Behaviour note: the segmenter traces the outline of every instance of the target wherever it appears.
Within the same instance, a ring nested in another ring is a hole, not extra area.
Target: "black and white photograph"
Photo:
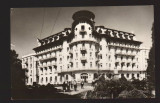
[[[41,100],[46,99],[52,100],[53,99],[111,99],[146,98],[155,98],[155,57],[154,34],[154,5],[141,5],[139,6],[98,6],[76,7],[52,7],[18,8],[10,8],[10,30],[11,42],[10,46],[11,84],[11,100],[28,100],[37,99]]]

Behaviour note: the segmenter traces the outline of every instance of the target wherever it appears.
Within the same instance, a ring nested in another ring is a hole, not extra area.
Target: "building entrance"
[[[81,75],[81,79],[85,81],[83,82],[87,82],[88,76],[88,74],[86,73],[82,73]]]

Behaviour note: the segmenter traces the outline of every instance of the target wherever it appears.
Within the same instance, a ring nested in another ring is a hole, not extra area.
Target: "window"
[[[66,80],[68,80],[68,75],[66,75]]]
[[[57,76],[55,76],[55,82],[57,82]]]
[[[89,37],[91,37],[91,34],[89,34]]]
[[[89,26],[89,31],[91,29]]]
[[[46,76],[46,81],[47,83],[48,79]]]
[[[102,59],[102,55],[100,55],[100,59]]]
[[[76,57],[78,57],[78,53],[76,53]]]
[[[92,44],[90,44],[90,49],[92,46]]]
[[[121,74],[121,77],[124,77],[124,74]]]
[[[43,77],[41,80],[41,83],[43,83]]]
[[[77,27],[75,30],[77,31]]]
[[[102,50],[102,46],[100,46],[100,50]]]
[[[117,55],[115,55],[115,59],[117,59]]]
[[[81,63],[83,64],[84,67],[85,65],[85,63]]]
[[[121,61],[123,58],[124,57],[121,57]]]
[[[82,35],[82,38],[84,38],[84,35]]]
[[[52,81],[52,77],[50,77],[50,83]]]
[[[31,84],[32,82],[32,77],[31,79]]]
[[[137,74],[138,79],[139,78],[139,74]]]
[[[78,62],[76,62],[76,66],[78,69]]]
[[[85,26],[83,24],[81,27],[81,30],[84,30],[85,28]]]
[[[127,78],[129,78],[129,74],[127,74]]]
[[[90,62],[90,67],[92,67],[92,62]]]
[[[60,76],[60,80],[62,83],[62,76]]]
[[[92,56],[92,52],[90,52],[90,58]]]
[[[111,67],[111,64],[109,64],[109,67]]]
[[[67,47],[67,52],[69,49],[69,47]]]
[[[84,47],[85,45],[83,42],[82,46]]]

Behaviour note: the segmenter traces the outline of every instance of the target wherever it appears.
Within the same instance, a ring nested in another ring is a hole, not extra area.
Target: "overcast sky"
[[[150,48],[152,43],[151,38],[151,32],[152,24],[154,21],[153,6],[149,5],[150,6],[114,6],[92,7],[69,7],[37,8],[15,8],[11,9],[11,45],[13,49],[15,49],[21,59],[21,56],[26,55],[30,53],[34,53],[33,48],[38,46],[36,39],[36,38],[40,38],[41,39],[55,33],[57,33],[64,30],[64,28],[70,28],[73,21],[72,18],[73,13],[80,10],[87,10],[91,11],[95,14],[95,18],[96,26],[104,26],[107,28],[115,29],[128,32],[132,32],[136,35],[136,39],[143,42],[142,46]],[[43,20],[44,20],[44,24],[43,24]],[[42,27],[42,23],[43,25],[43,29]]]

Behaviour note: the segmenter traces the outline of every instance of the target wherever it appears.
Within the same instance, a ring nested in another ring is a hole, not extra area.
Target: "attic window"
[[[82,25],[81,28],[83,31],[85,29],[84,25]]]

